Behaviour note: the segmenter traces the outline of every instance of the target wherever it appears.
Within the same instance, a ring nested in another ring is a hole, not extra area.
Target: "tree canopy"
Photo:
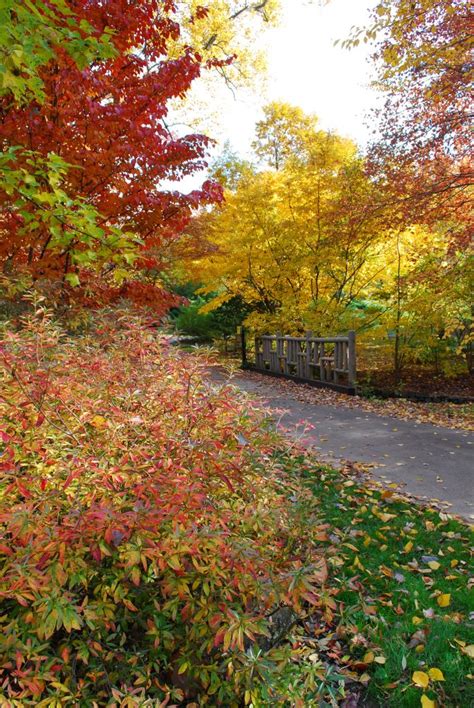
[[[219,198],[219,188],[208,183],[187,195],[159,186],[165,180],[174,180],[203,169],[210,139],[202,135],[174,135],[165,123],[170,99],[184,95],[200,72],[203,59],[190,48],[173,57],[167,56],[168,44],[179,40],[180,27],[173,3],[150,2],[137,5],[111,0],[99,5],[58,3],[53,7],[20,3],[19,14],[10,3],[4,11],[4,36],[22,38],[29,52],[14,45],[4,64],[0,134],[3,183],[0,190],[0,258],[4,270],[29,273],[35,280],[44,278],[74,285],[83,284],[82,295],[92,303],[94,293],[104,300],[128,294],[146,301],[167,302],[155,276],[160,267],[160,244],[177,234],[198,204]],[[152,280],[134,277],[142,269],[155,271]],[[7,67],[18,64],[19,84],[10,77],[14,75]]]
[[[469,254],[452,242],[452,222],[440,216],[436,222],[408,218],[393,198],[393,187],[372,174],[372,165],[349,139],[318,129],[317,119],[290,105],[273,103],[265,109],[263,120],[256,125],[255,163],[245,162],[228,153],[216,162],[216,173],[226,184],[225,203],[198,217],[191,231],[180,241],[179,257],[187,262],[187,276],[204,284],[203,293],[218,293],[202,310],[209,311],[236,296],[241,296],[250,309],[245,323],[257,332],[301,333],[307,330],[329,335],[355,328],[363,339],[397,340],[396,369],[409,354],[428,358],[451,344],[469,350],[471,316],[469,290],[471,268]]]

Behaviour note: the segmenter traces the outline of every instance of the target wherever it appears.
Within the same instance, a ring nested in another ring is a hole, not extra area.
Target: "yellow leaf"
[[[411,541],[410,541],[406,543],[404,547],[404,551],[408,553],[409,552],[412,550],[413,546],[413,542]]]
[[[428,696],[424,695],[421,698],[421,702],[422,708],[436,708],[436,702],[431,699]]]
[[[473,644],[461,648],[461,651],[468,656],[473,659],[474,659],[474,644]]]
[[[179,668],[178,670],[178,674],[182,674],[187,670],[188,666],[188,662],[184,662]]]
[[[415,615],[412,619],[412,623],[416,625],[418,625],[422,623],[423,621],[423,619],[416,616]]]
[[[455,568],[458,565],[459,561],[455,559],[453,559],[450,564],[451,566],[451,568]]]
[[[429,568],[433,570],[438,570],[440,567],[440,563],[436,561],[429,561],[428,564]]]
[[[450,604],[451,599],[451,595],[448,593],[446,594],[442,594],[437,597],[437,602],[440,607],[448,607]]]
[[[49,684],[58,690],[61,691],[65,693],[70,693],[70,689],[65,685],[59,682],[55,681],[54,681]]]
[[[422,671],[415,671],[412,676],[412,680],[414,684],[422,688],[427,688],[429,684],[429,675]]]
[[[372,651],[368,651],[364,656],[363,661],[365,663],[371,663],[374,661],[375,657],[374,653]]]
[[[441,670],[437,668],[431,668],[428,670],[428,674],[431,679],[435,681],[445,681],[444,676]]]
[[[386,513],[380,513],[379,515],[378,513],[378,518],[384,523],[388,522],[389,521],[394,518],[395,518],[395,515],[394,514]]]
[[[416,652],[419,653],[423,652],[425,648],[425,646],[424,644],[420,644],[416,646],[415,649]]]
[[[382,656],[376,656],[374,660],[376,663],[381,664],[385,664],[386,662],[386,657]]]
[[[94,427],[99,429],[105,427],[107,422],[105,418],[103,416],[97,415],[90,420],[90,424]]]
[[[175,570],[181,570],[181,566],[180,561],[178,556],[170,556],[167,560],[168,565]]]

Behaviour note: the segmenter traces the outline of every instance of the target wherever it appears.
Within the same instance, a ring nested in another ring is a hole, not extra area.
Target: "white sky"
[[[322,129],[335,131],[352,138],[360,144],[365,143],[368,133],[364,125],[364,115],[375,102],[375,93],[369,86],[371,78],[368,59],[369,49],[365,44],[349,51],[333,44],[335,40],[347,38],[353,25],[364,26],[368,19],[368,8],[375,5],[375,0],[332,0],[327,6],[316,0],[309,5],[302,0],[283,0],[283,15],[279,28],[268,30],[261,44],[267,47],[268,65],[268,85],[265,94],[252,97],[237,93],[235,100],[230,93],[224,97],[225,105],[220,107],[220,130],[224,139],[230,140],[237,150],[246,152],[253,138],[254,126],[261,116],[261,106],[273,99],[301,106],[307,112],[315,113],[319,116]]]
[[[269,33],[269,68],[270,80],[269,91],[271,99],[282,100],[298,105],[308,112],[314,112],[319,116],[322,127],[327,130],[333,130],[361,142],[365,141],[367,133],[363,126],[364,115],[374,103],[374,91],[368,86],[371,80],[370,67],[368,62],[369,48],[365,45],[349,50],[334,45],[335,40],[347,38],[353,25],[364,26],[368,23],[368,8],[376,5],[375,0],[333,0],[327,5],[322,5],[316,0],[310,5],[303,5],[301,0],[285,0],[281,26]]]
[[[248,156],[253,138],[255,124],[262,116],[261,107],[273,100],[287,102],[302,107],[304,111],[318,114],[321,127],[351,138],[361,146],[365,145],[370,131],[364,124],[364,118],[376,102],[376,93],[369,86],[372,76],[368,57],[371,49],[365,45],[349,50],[334,45],[334,41],[347,38],[353,25],[366,26],[368,19],[368,9],[376,4],[376,0],[333,0],[328,4],[315,0],[282,0],[283,10],[280,26],[266,31],[259,37],[259,47],[266,47],[268,59],[268,78],[266,87],[258,87],[254,95],[239,89],[235,96],[223,85],[214,91],[210,103],[214,103],[215,113],[212,128],[208,131],[219,141],[218,152],[226,140],[243,156]],[[183,180],[181,187],[186,189],[188,180]]]

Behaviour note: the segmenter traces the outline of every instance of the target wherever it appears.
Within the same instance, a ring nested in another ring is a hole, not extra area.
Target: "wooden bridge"
[[[350,331],[347,336],[338,336],[326,338],[315,337],[312,332],[307,332],[305,337],[284,336],[280,333],[255,337],[255,363],[248,362],[245,343],[245,332],[242,333],[243,357],[243,366],[266,374],[288,378],[313,385],[327,387],[351,394],[355,394],[356,372],[356,337],[354,331]]]

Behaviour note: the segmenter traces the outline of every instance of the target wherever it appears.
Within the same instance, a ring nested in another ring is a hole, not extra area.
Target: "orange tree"
[[[441,220],[449,222],[453,244],[465,248],[469,241],[471,215],[470,208],[472,189],[471,139],[472,109],[470,74],[472,67],[472,5],[466,0],[380,0],[372,12],[372,26],[367,30],[358,29],[346,44],[351,45],[363,39],[376,41],[374,57],[377,70],[377,86],[384,92],[385,102],[376,122],[375,140],[370,152],[373,173],[385,187],[388,181],[390,194],[406,223],[435,223]]]

